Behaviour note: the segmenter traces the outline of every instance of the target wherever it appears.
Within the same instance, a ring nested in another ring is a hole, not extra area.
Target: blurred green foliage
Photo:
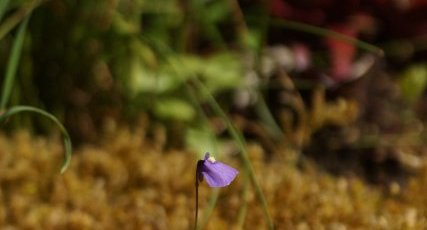
[[[402,73],[402,77],[400,79],[400,85],[403,96],[409,103],[413,104],[417,102],[420,98],[425,90],[427,83],[427,64],[415,64],[410,66]]]
[[[234,34],[220,30],[231,24],[228,1],[194,1],[182,2],[173,0],[151,1],[92,1],[79,4],[74,1],[57,0],[45,2],[34,11],[29,27],[28,44],[24,51],[22,66],[27,66],[18,71],[18,79],[14,102],[39,106],[53,112],[64,120],[74,137],[83,140],[90,140],[94,137],[104,118],[112,116],[116,119],[127,119],[137,116],[141,112],[149,113],[153,119],[187,121],[197,122],[195,99],[188,92],[187,85],[195,78],[200,78],[214,95],[234,88],[241,84],[243,66],[239,53],[226,47],[233,43]],[[11,38],[7,35],[2,44],[7,44]],[[12,15],[15,8],[10,8],[7,13]]]
[[[187,1],[169,0],[101,0],[85,1],[63,0],[28,0],[12,1],[0,0],[0,73],[6,72],[5,78],[0,81],[3,87],[2,109],[9,105],[25,104],[33,107],[15,107],[15,113],[25,110],[42,114],[57,123],[65,136],[67,152],[71,151],[67,130],[60,125],[59,120],[63,120],[74,138],[81,141],[96,140],[100,128],[108,118],[131,123],[148,114],[150,124],[162,123],[172,133],[171,142],[177,139],[196,151],[201,153],[210,149],[218,150],[216,134],[228,130],[241,154],[245,172],[253,186],[269,223],[267,203],[257,182],[246,148],[246,142],[242,133],[246,127],[255,137],[280,137],[282,141],[301,143],[294,146],[299,153],[311,136],[325,125],[348,126],[356,120],[359,105],[363,106],[363,99],[354,104],[343,99],[330,102],[324,90],[326,83],[324,74],[310,66],[307,72],[311,81],[306,93],[295,85],[291,70],[275,66],[269,72],[272,76],[262,76],[261,56],[265,53],[262,47],[269,45],[267,37],[269,26],[274,28],[279,41],[283,29],[336,39],[381,56],[383,51],[375,46],[327,29],[279,18],[269,19],[267,6],[259,7],[251,1],[247,2],[249,10],[253,15],[245,15],[237,0],[191,0]],[[401,92],[409,104],[413,104],[423,96],[427,82],[426,64],[405,67],[399,80]],[[228,111],[232,107],[234,91],[246,88],[250,95],[248,100],[257,118],[241,115],[237,128]],[[316,58],[310,59],[312,53],[317,52],[313,57],[328,55],[319,41],[313,41],[308,38],[318,50],[306,46],[308,52],[300,55],[316,66]],[[50,125],[22,118],[17,125],[42,129]],[[218,118],[222,123],[213,129],[207,116]],[[277,62],[295,56],[278,53]],[[268,99],[278,104],[264,102],[264,93],[271,95]],[[294,52],[292,45],[284,43],[285,49]],[[275,117],[270,112],[273,106],[279,116]],[[369,86],[361,90],[369,97]],[[24,21],[31,12],[31,21]],[[51,111],[57,118],[43,112]],[[347,98],[358,97],[355,92]],[[302,72],[295,76],[306,77]],[[247,79],[249,72],[254,79]],[[287,136],[280,134],[285,129]],[[34,110],[34,106],[45,110]]]

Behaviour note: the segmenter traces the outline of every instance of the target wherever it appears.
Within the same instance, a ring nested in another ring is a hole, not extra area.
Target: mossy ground
[[[44,138],[32,136],[27,132],[18,132],[10,136],[0,135],[0,229],[190,229],[193,223],[194,207],[194,175],[196,159],[195,154],[183,151],[165,150],[155,140],[146,138],[144,129],[111,128],[97,144],[86,144],[76,149],[69,169],[63,175],[59,174],[59,169],[62,158],[62,147],[59,138]],[[265,194],[277,229],[427,229],[427,198],[425,194],[427,187],[427,169],[423,167],[403,188],[393,183],[390,189],[365,183],[361,178],[333,176],[310,164],[302,169],[295,168],[290,152],[276,153],[269,162],[265,160],[262,150],[256,145],[249,145],[249,151],[257,178]],[[239,215],[246,199],[247,205],[244,229],[266,229],[262,211],[250,186],[246,197],[242,197],[245,178],[242,172],[231,186],[221,189],[217,205],[210,218],[206,229],[237,229]],[[213,190],[209,188],[203,183],[200,190],[200,201],[199,208],[202,216]],[[222,156],[220,160],[242,170],[238,157]]]

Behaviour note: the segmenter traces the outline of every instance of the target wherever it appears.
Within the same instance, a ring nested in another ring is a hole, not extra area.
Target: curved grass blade
[[[63,174],[68,167],[70,163],[72,152],[72,146],[71,139],[67,131],[60,121],[54,116],[51,114],[43,110],[34,107],[28,106],[24,106],[20,105],[22,106],[14,106],[7,110],[2,114],[0,116],[0,122],[4,121],[8,118],[19,113],[25,112],[34,113],[41,115],[46,118],[54,122],[59,128],[63,136],[64,140],[65,157],[60,170],[61,174],[62,172]]]
[[[30,16],[29,14],[25,19],[20,25],[13,43],[6,70],[5,77],[3,84],[2,94],[0,102],[0,111],[5,109],[9,100],[12,91],[14,79],[15,79],[17,69],[19,62],[24,41],[25,33],[28,23]]]

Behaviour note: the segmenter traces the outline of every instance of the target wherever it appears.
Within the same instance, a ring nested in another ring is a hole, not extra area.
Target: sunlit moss
[[[68,171],[62,175],[57,174],[57,167],[62,155],[61,141],[55,138],[48,140],[30,135],[25,132],[18,132],[10,137],[0,135],[0,228],[15,227],[21,229],[115,229],[119,228],[140,229],[187,229],[192,225],[194,206],[194,170],[196,159],[192,153],[174,150],[159,152],[151,140],[145,138],[138,129],[114,128],[96,145],[86,145],[77,149]],[[265,193],[275,223],[278,229],[391,229],[423,229],[427,227],[427,222],[425,218],[427,201],[425,197],[427,170],[423,169],[403,187],[397,193],[391,194],[378,187],[368,185],[357,177],[337,177],[329,175],[310,164],[302,170],[297,168],[283,155],[292,154],[284,149],[273,155],[273,159],[267,162],[258,147],[251,145],[248,150],[255,167],[255,172]],[[210,218],[206,229],[227,229],[236,226],[239,209],[242,203],[243,178],[241,174],[231,186],[221,190],[217,206]],[[251,188],[247,197],[248,207],[244,225],[245,229],[263,229],[265,222],[262,212]],[[203,185],[200,191],[200,211],[207,205],[208,198],[212,191]],[[238,159],[225,155],[221,159],[239,167]]]

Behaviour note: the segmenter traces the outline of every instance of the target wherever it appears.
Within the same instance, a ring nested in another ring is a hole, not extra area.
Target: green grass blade
[[[267,104],[263,95],[258,91],[257,93],[258,95],[258,99],[255,105],[255,109],[257,114],[259,115],[267,130],[273,137],[278,138],[282,138],[285,136],[279,125],[275,120]]]
[[[254,171],[246,150],[246,144],[243,137],[240,133],[233,125],[230,120],[222,109],[216,101],[214,97],[199,79],[195,76],[190,79],[194,79],[194,81],[197,92],[204,93],[206,97],[198,97],[194,94],[190,97],[197,100],[196,106],[200,106],[200,98],[207,98],[209,104],[212,108],[216,114],[218,114],[227,126],[231,136],[238,144],[239,148],[241,151],[241,157],[243,164],[245,168],[245,173],[248,175],[249,179],[255,190],[256,195],[261,204],[262,209],[267,220],[268,225],[268,229],[274,229],[273,221],[269,212],[267,203],[263,193],[255,177]],[[149,44],[153,45],[164,55],[174,53],[167,46],[155,46],[155,44],[150,38],[146,37],[140,37]],[[217,198],[214,193],[209,204],[209,209],[214,208]],[[175,69],[181,68],[180,66],[176,66],[172,63],[168,63]],[[187,88],[190,93],[193,90],[189,87]],[[202,225],[206,224],[206,222],[203,222]]]
[[[208,203],[203,212],[203,216],[199,225],[197,229],[205,229],[205,228],[214,209],[218,200],[220,192],[220,189],[214,189],[211,195],[210,196]],[[209,130],[209,134],[214,142],[215,143],[213,151],[219,157],[220,153],[219,152],[218,141],[213,131],[214,130]],[[202,112],[203,116],[203,120],[208,124],[208,119],[205,113]],[[198,106],[199,110],[203,111],[200,105],[200,104],[197,103],[197,108]],[[196,99],[195,97],[193,100]]]
[[[8,118],[19,113],[27,112],[41,115],[46,118],[54,122],[59,128],[63,136],[64,141],[65,157],[63,163],[61,167],[61,173],[64,173],[66,169],[67,169],[70,163],[72,152],[72,146],[71,139],[67,131],[60,121],[54,116],[51,114],[43,110],[34,107],[28,106],[13,106],[4,113],[0,115],[0,122],[2,122]]]
[[[247,152],[246,148],[246,144],[241,134],[234,126],[228,117],[217,102],[214,97],[204,85],[201,81],[196,78],[195,77],[194,82],[199,92],[205,93],[207,99],[209,104],[215,112],[220,116],[223,121],[227,126],[229,132],[232,137],[237,143],[241,151],[240,154],[243,164],[245,168],[245,172],[247,173],[252,184],[255,190],[256,195],[261,204],[261,206],[268,224],[269,229],[274,229],[273,221],[269,212],[267,202],[261,188],[258,183],[256,179],[254,171]]]
[[[28,15],[19,27],[12,47],[10,56],[8,62],[5,75],[5,79],[3,83],[2,96],[0,102],[0,111],[4,110],[6,107],[10,97],[12,91],[14,79],[15,79],[16,73],[20,58],[22,49],[24,43],[25,33],[29,21],[30,15]]]
[[[0,25],[0,40],[3,38],[14,28],[21,22],[27,18],[29,14],[31,14],[32,11],[46,1],[40,0],[35,0],[28,3],[23,4],[23,6],[13,14],[2,22]],[[0,0],[0,1],[4,1],[5,0]]]
[[[249,176],[245,175],[243,185],[243,189],[241,197],[243,203],[239,210],[236,229],[244,229],[244,226],[247,214],[248,206],[248,194],[250,182],[248,177]]]
[[[204,229],[207,224],[209,220],[209,218],[213,211],[216,205],[220,193],[220,189],[213,189],[213,191],[210,197],[207,205],[204,211],[203,212],[203,216],[200,222],[196,227],[197,230]],[[198,113],[202,115],[202,122],[204,122],[208,127],[209,125],[209,120],[200,103],[197,96],[191,87],[187,84],[185,86],[187,90],[186,92],[187,92],[193,104],[193,105],[197,107]],[[208,129],[208,134],[210,137],[213,143],[215,143],[213,147],[213,152],[219,157],[220,153],[219,152],[218,141],[213,130],[212,129]],[[171,63],[170,63],[174,68],[176,70],[175,66]]]
[[[220,189],[213,189],[213,191],[208,202],[208,203],[203,212],[203,217],[200,223],[197,227],[197,230],[205,229],[207,224],[209,220],[209,218],[213,211],[215,207],[220,193]]]
[[[375,54],[381,57],[384,56],[384,51],[378,47],[354,38],[331,30],[315,26],[299,22],[277,19],[270,19],[270,24],[274,26],[300,31],[316,35],[323,37],[328,37],[336,39],[347,43],[352,44],[359,48]]]
[[[3,16],[6,11],[9,1],[10,0],[4,0],[0,1],[0,21],[2,20]]]

